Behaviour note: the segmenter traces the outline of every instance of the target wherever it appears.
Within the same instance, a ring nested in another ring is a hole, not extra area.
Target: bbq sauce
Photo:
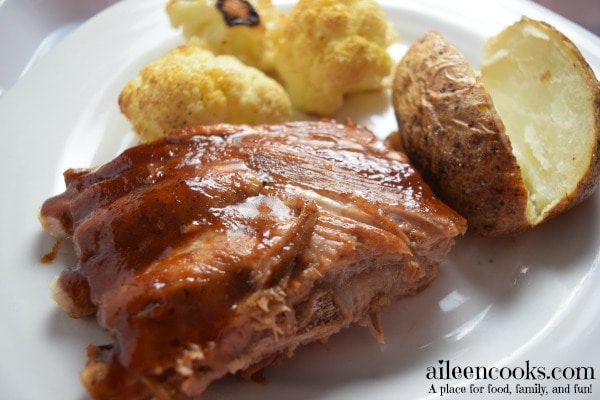
[[[74,271],[66,270],[61,278],[64,288],[74,298],[86,298],[81,307],[96,306],[98,322],[116,338],[119,362],[124,366],[140,371],[169,366],[187,346],[217,340],[220,331],[235,315],[237,306],[251,294],[284,281],[305,266],[297,263],[297,257],[308,244],[319,212],[312,197],[354,202],[382,228],[404,235],[397,224],[385,217],[385,207],[398,207],[416,215],[433,213],[461,224],[462,218],[436,199],[404,156],[378,144],[374,136],[360,127],[322,122],[268,126],[256,128],[241,126],[196,127],[177,132],[156,141],[130,148],[109,163],[90,170],[70,170],[65,173],[66,191],[46,201],[41,214],[58,218],[74,242],[79,262]]]

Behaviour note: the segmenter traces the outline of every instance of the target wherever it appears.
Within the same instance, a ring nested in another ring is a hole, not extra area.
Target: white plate
[[[100,11],[120,0],[0,0],[0,61],[0,96],[10,88],[18,78],[22,76],[29,68],[63,38],[86,20]]]
[[[229,378],[210,387],[204,399],[330,399],[437,398],[440,394],[427,394],[432,386],[464,384],[461,379],[427,379],[428,367],[440,367],[439,360],[448,360],[451,366],[507,367],[518,373],[529,365],[574,371],[581,366],[594,368],[595,381],[521,380],[510,385],[540,383],[547,386],[591,385],[596,397],[600,392],[600,349],[596,342],[600,335],[600,271],[600,200],[598,192],[591,199],[565,215],[532,232],[507,240],[489,240],[468,236],[458,242],[433,285],[418,296],[397,302],[382,315],[388,344],[379,347],[364,328],[353,327],[330,340],[328,351],[319,346],[307,346],[281,366],[267,369],[267,386]],[[0,100],[0,130],[3,140],[0,181],[1,246],[0,315],[0,399],[80,400],[86,398],[77,376],[85,361],[85,346],[89,343],[100,344],[108,340],[91,319],[71,320],[50,299],[48,285],[54,275],[75,260],[65,245],[54,264],[44,265],[38,260],[53,244],[40,227],[35,213],[44,199],[63,190],[62,171],[69,167],[85,167],[109,160],[134,141],[127,122],[118,112],[117,97],[122,86],[144,64],[182,41],[179,33],[171,29],[164,11],[164,0],[127,0],[107,9],[67,37]],[[523,15],[552,22],[578,45],[598,75],[600,64],[600,40],[575,25],[527,1],[386,0],[381,3],[400,32],[402,40],[392,48],[398,58],[413,39],[431,28],[440,31],[477,66],[483,41]],[[373,128],[382,137],[396,128],[386,96],[368,95],[352,99],[343,115],[351,115]],[[493,381],[474,381],[469,383],[502,385],[504,379]],[[288,8],[291,2],[278,2]],[[486,394],[474,398],[493,398]]]

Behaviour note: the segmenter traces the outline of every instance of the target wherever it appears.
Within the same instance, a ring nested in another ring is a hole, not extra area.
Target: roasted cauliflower
[[[137,76],[126,84],[119,96],[119,105],[122,112],[132,123],[135,131],[142,141],[152,140],[173,130],[196,124],[209,124],[222,122],[251,124],[284,122],[291,119],[292,109],[288,95],[280,84],[257,69],[243,64],[234,57],[224,55],[216,56],[208,50],[188,45],[182,45],[144,67]]]
[[[294,106],[303,111],[326,116],[335,113],[342,105],[345,94],[378,89],[382,88],[382,80],[391,73],[393,62],[386,49],[395,38],[395,32],[380,6],[373,0],[300,0],[293,8],[285,21],[276,59],[276,70],[285,85]]]
[[[276,44],[281,34],[281,20],[285,16],[274,7],[270,0],[169,0],[166,9],[172,25],[177,28],[181,26],[184,37],[192,43],[203,40],[215,54],[227,54],[235,56],[246,64],[256,67],[264,71],[273,71],[274,64]]]

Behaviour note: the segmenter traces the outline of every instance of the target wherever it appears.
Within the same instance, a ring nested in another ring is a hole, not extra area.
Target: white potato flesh
[[[560,33],[548,25],[524,19],[487,42],[484,49],[485,55],[481,68],[482,80],[492,98],[495,107],[505,125],[530,198],[527,214],[528,220],[533,223],[540,221],[562,199],[573,193],[590,166],[593,155],[596,125],[595,108],[595,87],[587,65],[574,45]]]

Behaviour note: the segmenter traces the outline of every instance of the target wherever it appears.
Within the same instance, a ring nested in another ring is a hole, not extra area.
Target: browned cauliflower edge
[[[128,82],[122,90],[119,97],[119,105],[122,112],[131,122],[141,141],[151,140],[178,129],[193,125],[219,123],[223,122],[253,124],[286,122],[291,119],[292,109],[290,99],[281,85],[258,69],[245,65],[234,57],[225,55],[215,56],[211,51],[191,45],[182,45],[146,65],[137,76]]]
[[[345,94],[382,89],[384,77],[390,76],[393,62],[386,49],[396,37],[395,31],[378,3],[372,0],[300,0],[293,8],[285,21],[275,64],[277,73],[283,82],[295,107],[305,112],[328,116],[341,109]]]
[[[237,0],[230,2],[223,0],[220,8],[215,0],[169,0],[166,10],[172,26],[182,29],[183,36],[189,41],[203,41],[208,48],[216,54],[228,54],[237,57],[244,63],[267,72],[274,70],[276,45],[281,35],[282,21],[285,17],[269,0],[249,0],[244,2]],[[251,13],[254,18],[245,17],[231,18],[228,8],[239,7],[248,6],[246,11]]]

